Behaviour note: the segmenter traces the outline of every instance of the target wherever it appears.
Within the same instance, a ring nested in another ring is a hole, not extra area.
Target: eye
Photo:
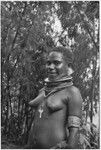
[[[61,61],[56,61],[58,60],[54,61],[54,64],[57,65],[61,64]]]
[[[46,64],[47,65],[49,66],[51,63],[50,61],[47,61]]]

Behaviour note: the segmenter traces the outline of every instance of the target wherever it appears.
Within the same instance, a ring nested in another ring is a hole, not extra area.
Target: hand
[[[67,145],[66,141],[63,141],[59,143],[51,148],[49,149],[62,149],[69,148],[68,143]]]

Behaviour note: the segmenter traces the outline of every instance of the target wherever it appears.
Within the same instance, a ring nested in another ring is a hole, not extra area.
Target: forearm
[[[76,149],[77,147],[77,141],[78,137],[77,136],[78,128],[70,128],[69,131],[70,132],[69,135],[68,140],[66,140],[62,141],[50,149],[59,149],[57,148],[62,149]]]
[[[67,126],[69,130],[68,144],[70,148],[70,149],[74,149],[77,148],[78,142],[78,131],[80,126],[81,120],[79,117],[75,116],[69,116],[68,119],[68,125]]]
[[[67,143],[68,143],[69,149],[76,149],[77,148],[78,140],[78,128],[72,127],[70,127],[69,130],[69,135]]]

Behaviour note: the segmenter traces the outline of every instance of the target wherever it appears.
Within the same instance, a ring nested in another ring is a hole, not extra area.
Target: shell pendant
[[[40,106],[40,109],[38,110],[39,114],[39,118],[43,117],[42,116],[43,110]]]

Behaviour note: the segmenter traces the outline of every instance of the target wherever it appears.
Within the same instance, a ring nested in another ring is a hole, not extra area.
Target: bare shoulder
[[[80,93],[80,91],[76,86],[72,86],[68,88],[68,89],[71,94],[76,94]]]
[[[81,101],[82,103],[82,97],[80,91],[77,87],[73,86],[72,86],[67,89],[69,94],[70,98],[75,101]]]

